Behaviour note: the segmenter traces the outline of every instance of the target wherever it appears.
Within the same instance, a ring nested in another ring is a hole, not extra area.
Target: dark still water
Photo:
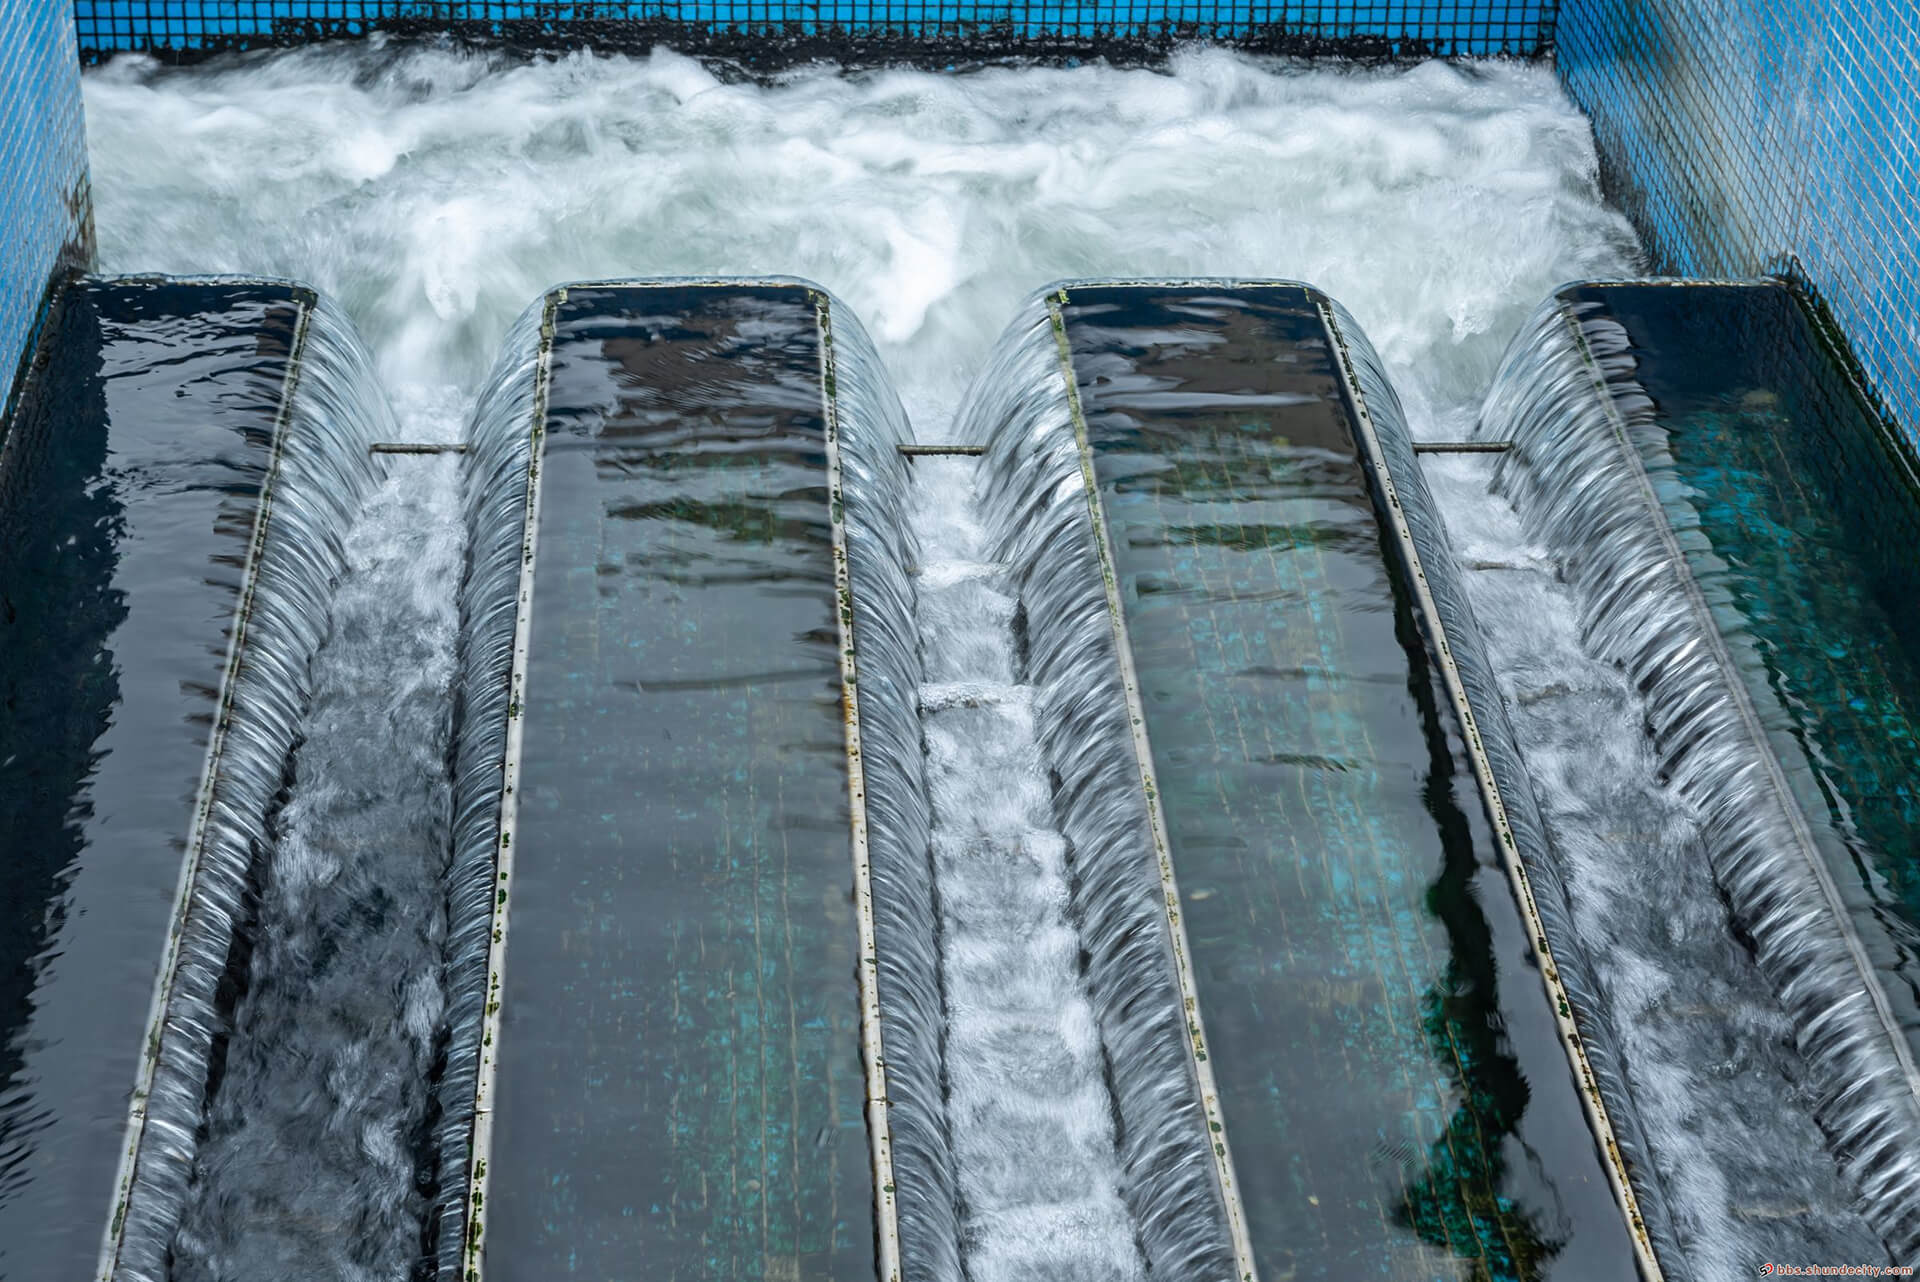
[[[0,1277],[23,1279],[88,1277],[109,1218],[127,1114],[199,789],[293,346],[310,293],[289,285],[104,282],[73,289],[52,322],[51,361],[30,377],[0,458],[0,825],[8,861],[0,889]]]
[[[1407,593],[1391,566],[1356,449],[1351,407],[1313,296],[1303,289],[1199,287],[1070,287],[1062,313],[1112,545],[1222,1104],[1257,1261],[1264,1277],[1622,1278],[1634,1272],[1628,1237],[1582,1115],[1461,742]]]

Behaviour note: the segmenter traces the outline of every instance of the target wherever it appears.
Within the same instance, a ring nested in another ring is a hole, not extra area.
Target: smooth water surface
[[[253,529],[306,292],[273,284],[97,285],[75,289],[57,315],[53,359],[27,385],[0,458],[0,822],[9,861],[0,894],[0,1276],[23,1279],[85,1276],[94,1268],[111,1202],[131,1092],[201,781]]]
[[[854,972],[857,948],[815,302],[797,286],[729,290],[592,288],[571,291],[556,309],[526,695],[513,876],[506,887],[507,953],[483,1245],[492,1277],[625,1276],[641,1259],[650,1278],[870,1279],[875,1265]]]
[[[1113,549],[1224,1112],[1262,1275],[1531,1278],[1616,1277],[1632,1272],[1627,1239],[1563,1068],[1538,979],[1495,943],[1520,933],[1454,721],[1390,558],[1356,452],[1352,414],[1323,320],[1306,291],[1072,287],[1062,311]],[[1537,1157],[1517,1163],[1508,1136]]]

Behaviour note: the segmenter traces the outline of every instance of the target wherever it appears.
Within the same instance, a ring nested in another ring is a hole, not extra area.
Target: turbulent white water
[[[1631,272],[1636,251],[1629,227],[1599,199],[1589,130],[1545,67],[1428,65],[1390,70],[1301,69],[1213,51],[1179,55],[1168,70],[999,69],[967,74],[797,72],[770,86],[726,83],[687,58],[575,58],[517,66],[457,51],[371,45],[313,49],[176,73],[128,58],[86,78],[101,261],[108,270],[276,273],[308,280],[341,302],[367,336],[410,435],[427,436],[469,400],[514,316],[542,290],[563,279],[684,273],[797,274],[824,283],[866,321],[925,441],[936,439],[995,337],[1032,289],[1059,277],[1227,275],[1305,278],[1344,301],[1379,346],[1419,436],[1463,438],[1504,348],[1536,303],[1565,279]],[[1782,1015],[1750,967],[1698,973],[1683,948],[1618,950],[1607,983],[1633,1019],[1647,1126],[1687,1236],[1691,1275],[1710,1280],[1748,1272],[1727,1224],[1758,1223],[1774,1212],[1743,1190],[1780,1188],[1787,1201],[1837,1199],[1830,1175],[1786,1192],[1779,1155],[1808,1153],[1804,1102],[1777,1047]],[[1725,921],[1707,909],[1670,920],[1662,896],[1607,895],[1607,853],[1624,797],[1668,805],[1634,736],[1637,695],[1613,683],[1605,717],[1573,698],[1536,717],[1533,693],[1599,681],[1559,623],[1573,616],[1543,551],[1523,547],[1505,503],[1486,494],[1486,470],[1466,462],[1435,467],[1435,490],[1467,559],[1505,567],[1467,576],[1499,663],[1512,674],[1517,724],[1598,941],[1643,937],[1649,913],[1683,942],[1723,938]],[[1696,864],[1685,815],[1646,824],[1649,858]],[[1050,846],[1037,826],[1028,845],[1031,911],[1043,913]],[[388,563],[396,594],[454,589],[403,557]],[[1097,1126],[1074,1133],[1091,1171],[1103,1160]],[[361,536],[378,541],[394,505],[374,505]],[[1085,1067],[1065,1026],[1056,1058],[1074,1073]],[[1071,977],[1059,971],[1055,1009],[1076,1010]],[[1020,719],[1017,698],[966,715]],[[1563,767],[1590,733],[1601,746]]]
[[[127,57],[86,78],[102,262],[147,271],[245,270],[300,276],[341,302],[360,323],[390,382],[472,387],[518,311],[553,283],[572,278],[679,273],[792,273],[818,280],[861,315],[921,425],[942,420],[1025,295],[1053,278],[1102,274],[1236,274],[1309,278],[1349,304],[1425,411],[1477,404],[1505,342],[1553,284],[1630,265],[1631,232],[1595,195],[1589,131],[1544,66],[1305,72],[1211,50],[1176,58],[1169,73],[1104,68],[995,70],[957,77],[897,70],[848,80],[825,70],[797,72],[771,88],[724,83],[685,57],[584,58],[508,68],[468,54],[360,47],[306,49],[238,65],[171,73]]]
[[[1025,682],[1015,636],[1016,600],[1005,567],[987,561],[986,534],[975,512],[973,460],[923,459],[915,464],[913,515],[923,557],[916,586],[926,683],[920,693],[932,818],[933,871],[940,902],[942,969],[950,1029],[947,1038],[948,1115],[965,1221],[969,1276],[980,1279],[1063,1278],[1144,1279],[1144,1265],[1120,1191],[1121,1173],[1099,1033],[1081,972],[1082,942],[1071,923],[1067,842],[1054,825],[1048,770],[1036,738],[1034,692]]]
[[[313,659],[313,700],[293,758],[289,799],[274,823],[276,846],[264,872],[247,987],[236,1004],[230,1046],[174,1246],[171,1276],[179,1282],[271,1277],[406,1278],[418,1253],[423,1202],[418,1169],[442,1024],[441,967],[446,911],[440,885],[452,813],[447,753],[456,612],[449,587],[461,572],[454,459],[416,459],[372,496],[353,531],[328,635]]]
[[[1747,1274],[1754,1258],[1811,1253],[1872,1261],[1885,1251],[1852,1205],[1813,1116],[1817,1090],[1793,1044],[1792,1022],[1736,934],[1704,846],[1700,813],[1662,779],[1643,699],[1630,677],[1582,650],[1578,604],[1547,549],[1528,542],[1512,508],[1485,495],[1494,463],[1483,455],[1430,461],[1427,478],[1438,503],[1449,512],[1457,554],[1541,809],[1564,867],[1575,926],[1585,941],[1632,1096],[1650,1141],[1652,1166],[1674,1222],[1670,1227],[1695,1277],[1727,1280]]]

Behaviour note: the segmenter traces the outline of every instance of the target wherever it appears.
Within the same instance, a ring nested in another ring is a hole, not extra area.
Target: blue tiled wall
[[[967,0],[576,0],[443,0],[439,3],[408,3],[404,0],[75,0],[80,48],[89,60],[126,49],[193,51],[214,47],[242,47],[318,33],[345,35],[404,24],[494,29],[509,26],[561,34],[581,24],[599,24],[602,33],[623,23],[662,23],[717,30],[754,31],[786,28],[916,37],[959,36],[985,24],[1023,40],[1091,39],[1116,34],[1147,35],[1167,22],[1224,41],[1288,34],[1307,42],[1365,41],[1417,53],[1535,56],[1545,48],[1559,0],[1004,0],[994,4]]]
[[[84,258],[90,235],[90,203],[86,183],[87,162],[74,28],[67,0],[0,0],[0,413],[8,401],[17,364],[35,329],[49,279],[63,258],[76,265]]]
[[[1827,302],[1882,399],[1917,444],[1920,426],[1920,6],[1913,0],[1564,0],[1557,35],[1559,69],[1574,98],[1589,113],[1612,179],[1665,271],[1704,277],[1795,269]]]

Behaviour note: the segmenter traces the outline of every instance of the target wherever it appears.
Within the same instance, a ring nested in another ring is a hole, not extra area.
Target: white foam
[[[966,74],[793,72],[772,85],[725,84],[694,61],[666,52],[639,59],[576,56],[519,66],[449,49],[405,50],[375,41],[180,72],[125,58],[85,78],[101,261],[106,270],[273,273],[309,280],[341,301],[365,331],[414,435],[437,436],[447,407],[465,404],[519,310],[551,285],[568,279],[671,274],[793,274],[813,278],[842,296],[870,327],[925,440],[937,439],[989,346],[1029,291],[1064,276],[1216,276],[1304,278],[1343,300],[1382,351],[1418,437],[1465,437],[1501,353],[1534,305],[1565,280],[1632,272],[1638,255],[1628,224],[1600,200],[1590,131],[1547,67],[1506,63],[1308,70],[1215,50],[1181,53],[1167,70],[1004,68]],[[1510,695],[1599,688],[1611,675],[1584,664],[1548,551],[1525,544],[1510,509],[1486,496],[1484,465],[1437,459],[1428,470],[1470,573],[1470,591],[1489,619]],[[1659,795],[1633,751],[1632,692],[1608,691],[1619,700],[1600,753],[1557,748],[1543,722],[1520,718],[1594,929],[1607,932],[1606,795]],[[1647,1062],[1648,1126],[1671,1153],[1672,1197],[1699,1228],[1697,1276],[1729,1276],[1727,1180],[1678,1178],[1697,1161],[1735,1158],[1703,1134],[1714,1112],[1688,1106],[1720,1089],[1679,1044],[1650,1032],[1633,1051]],[[1008,678],[1007,647],[996,635],[953,653],[953,672],[929,673],[929,707],[943,707],[967,676],[984,690]],[[975,608],[1011,609],[991,567],[928,565],[922,591],[976,591]],[[958,561],[979,556],[966,505],[932,505],[922,539]],[[1061,1246],[1099,1255],[1117,1204],[1103,1191],[1068,1216]],[[1616,957],[1617,989],[1651,1006],[1670,980],[1656,951]],[[1019,874],[1047,921],[1057,874],[1037,862]],[[1000,1242],[1061,1228],[1007,1211]],[[1020,710],[982,697],[945,714],[978,717]],[[1057,991],[1064,1043],[1074,1008],[1070,985]],[[1124,1244],[1111,1256],[1116,1274],[1138,1265]],[[1671,849],[1685,848],[1687,816],[1675,815]],[[935,754],[961,751],[931,734]],[[1766,1036],[1760,1008],[1748,1038]]]

